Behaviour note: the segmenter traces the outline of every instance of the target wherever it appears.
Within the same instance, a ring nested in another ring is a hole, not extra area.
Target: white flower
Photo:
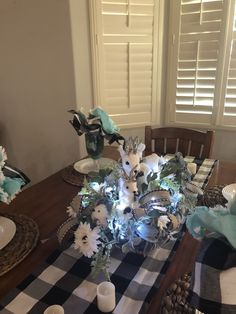
[[[77,215],[73,208],[70,206],[68,206],[66,211],[68,214],[68,216],[72,218],[76,218]]]
[[[167,227],[167,225],[170,221],[170,220],[167,215],[161,215],[158,219],[157,225],[160,229],[161,230],[162,230]]]
[[[80,222],[79,226],[75,232],[75,238],[74,245],[75,249],[79,249],[85,256],[90,257],[96,252],[98,251],[98,244],[100,244],[100,241],[96,239],[100,238],[99,237],[99,231],[100,231],[98,227],[96,227],[93,229],[91,229],[90,224],[86,222],[84,223]]]
[[[104,183],[100,184],[97,183],[97,182],[94,182],[90,183],[91,188],[94,190],[95,190],[98,194],[103,187],[104,187]]]
[[[107,207],[103,204],[102,204],[95,206],[95,208],[93,210],[91,217],[93,220],[97,220],[98,221],[100,225],[105,226],[107,225],[107,221],[108,215]]]
[[[0,148],[0,168],[2,168],[5,164],[6,159],[7,161],[7,156],[5,150],[1,145]]]

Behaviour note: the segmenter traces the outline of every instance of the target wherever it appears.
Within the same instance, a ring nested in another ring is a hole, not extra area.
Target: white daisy
[[[75,249],[79,249],[84,256],[90,257],[96,252],[98,252],[98,246],[100,243],[99,239],[98,241],[99,235],[99,231],[100,231],[98,227],[96,227],[93,229],[91,229],[90,224],[86,222],[84,223],[80,222],[79,226],[75,232],[75,238],[74,245]]]
[[[94,207],[91,217],[93,220],[98,221],[99,224],[103,226],[107,226],[108,211],[106,206],[103,204],[101,204]]]
[[[7,161],[7,155],[5,150],[1,145],[0,148],[0,168],[2,168],[5,164],[6,159]]]
[[[157,226],[161,229],[159,230],[164,230],[162,229],[167,228],[167,225],[170,221],[169,217],[166,215],[161,215],[158,219]]]
[[[66,211],[69,217],[74,218],[76,218],[77,215],[73,208],[70,206],[68,206]]]

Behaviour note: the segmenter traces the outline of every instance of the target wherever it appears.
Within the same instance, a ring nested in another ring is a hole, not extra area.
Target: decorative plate
[[[229,201],[236,195],[236,183],[235,183],[228,185],[223,188],[222,193],[225,198]]]
[[[20,214],[11,213],[11,214],[6,213],[2,213],[2,217],[1,218],[5,218],[15,223],[16,229],[15,235],[12,239],[5,247],[0,250],[0,277],[6,273],[17,265],[34,249],[38,242],[39,236],[39,231],[36,222],[32,219],[24,215]],[[0,235],[1,238],[1,232]]]
[[[87,158],[85,159],[80,160],[74,164],[74,169],[80,173],[85,174],[87,174],[92,171],[97,171],[102,168],[105,168],[112,167],[118,163],[114,160],[109,158],[101,158],[96,161],[95,161],[91,158]],[[98,166],[97,164],[98,162]]]
[[[15,234],[16,230],[16,226],[14,222],[10,219],[2,216],[0,216],[0,249],[2,249],[11,241]]]

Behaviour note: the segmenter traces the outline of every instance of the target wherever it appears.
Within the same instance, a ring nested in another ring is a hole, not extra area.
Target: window
[[[157,34],[157,7],[158,1],[154,0],[102,0],[92,1],[90,3],[90,13],[92,40],[93,64],[93,76],[95,99],[95,104],[103,107],[117,124],[121,126],[139,126],[157,122],[158,113],[157,96],[157,47],[158,37],[153,34]]]
[[[199,125],[203,127],[224,127],[229,128],[236,127],[236,31],[235,0],[172,0],[170,3],[169,46],[167,101],[167,106],[169,110],[166,116],[168,124],[193,125]]]

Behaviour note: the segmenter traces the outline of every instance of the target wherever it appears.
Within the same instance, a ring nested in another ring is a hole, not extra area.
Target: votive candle
[[[97,286],[97,305],[99,310],[106,313],[109,312],[110,312],[114,309],[116,305],[115,296],[115,287],[113,283],[106,281],[104,281]]]
[[[197,164],[195,163],[188,163],[187,166],[187,168],[192,175],[195,175],[197,171]]]
[[[44,314],[64,314],[64,310],[62,306],[55,304],[56,305],[52,305],[47,308],[44,312]]]

